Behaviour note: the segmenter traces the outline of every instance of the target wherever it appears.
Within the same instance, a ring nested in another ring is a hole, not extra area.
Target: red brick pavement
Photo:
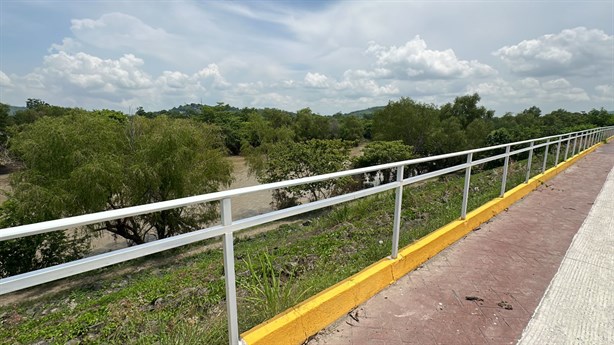
[[[371,344],[514,344],[518,340],[556,271],[573,237],[582,224],[614,163],[614,143],[601,147],[513,206],[439,254],[359,307],[351,314],[355,317],[344,317],[312,339],[308,344]],[[469,301],[466,297],[476,297],[483,300]],[[512,309],[504,309],[509,304]]]

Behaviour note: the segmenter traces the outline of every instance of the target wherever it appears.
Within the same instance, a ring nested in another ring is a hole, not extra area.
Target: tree
[[[37,108],[49,106],[50,105],[46,102],[42,100],[38,99],[28,98],[26,102],[26,108],[29,109],[37,109]]]
[[[429,149],[439,145],[435,140],[439,138],[434,134],[440,126],[439,115],[439,111],[435,106],[416,102],[408,98],[402,98],[398,101],[392,101],[383,109],[376,112],[374,116],[372,130],[374,139],[380,141],[387,141],[402,140],[405,144],[413,147],[416,153],[423,155],[427,155],[430,153]]]
[[[415,155],[411,146],[406,145],[401,141],[375,141],[367,144],[363,150],[361,155],[353,159],[352,163],[354,168],[368,167],[388,163],[412,159]],[[396,173],[396,169],[389,169],[386,171],[376,171],[369,173],[365,176],[372,180],[379,179],[378,183],[387,183],[395,179]]]
[[[10,109],[8,105],[1,103],[0,104],[0,146],[3,147],[7,140],[8,139],[7,128],[11,121],[11,119],[9,115],[9,111]]]
[[[124,122],[112,118],[84,112],[57,118],[45,117],[30,125],[11,139],[11,149],[23,162],[25,169],[12,175],[11,183],[13,190],[10,199],[12,206],[4,216],[22,224],[167,200],[217,191],[219,186],[230,182],[231,165],[224,159],[222,140],[218,128],[188,120],[171,119],[163,116],[152,119],[136,117]],[[110,221],[94,226],[94,230],[106,230],[125,238],[133,243],[144,243],[148,237],[162,238],[193,230],[211,219],[215,214],[215,206],[206,205],[164,211],[154,214]]]
[[[344,170],[349,166],[349,145],[339,140],[325,140],[313,139],[305,142],[285,142],[272,145],[267,154],[258,157],[264,163],[256,167],[256,177],[260,183],[268,183],[291,179],[295,179]],[[273,203],[278,209],[297,205],[303,197],[313,201],[329,197],[336,194],[342,190],[348,179],[341,179],[340,181],[332,180],[278,189],[273,192]]]
[[[453,103],[448,103],[441,107],[441,118],[444,120],[453,117],[458,118],[463,129],[465,128],[476,119],[481,119],[488,120],[492,119],[494,115],[494,111],[488,110],[483,106],[479,106],[477,105],[481,99],[478,93],[473,93],[475,94],[456,97]]]
[[[358,117],[354,116],[343,116],[339,117],[340,129],[339,137],[343,140],[354,141],[358,141],[362,139],[365,131],[363,123]]]
[[[484,146],[487,140],[487,136],[493,129],[492,122],[481,118],[473,120],[465,129],[465,134],[467,142],[467,148],[478,148]]]

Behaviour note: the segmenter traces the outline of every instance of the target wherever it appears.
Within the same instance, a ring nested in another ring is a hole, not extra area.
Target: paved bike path
[[[574,237],[582,225],[601,190],[608,175],[614,165],[614,142],[600,147],[508,209],[428,261],[420,268],[410,273],[313,338],[308,344],[315,345],[358,344],[515,344],[521,336],[561,263]],[[614,199],[611,195],[607,200],[599,203],[600,207],[610,207]],[[609,213],[610,225],[613,216]],[[595,303],[592,299],[584,303]]]

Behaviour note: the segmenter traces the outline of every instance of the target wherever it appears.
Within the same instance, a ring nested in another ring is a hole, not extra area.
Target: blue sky
[[[27,98],[40,98],[53,104],[91,109],[110,108],[128,112],[141,105],[147,110],[159,110],[191,102],[211,104],[223,102],[240,107],[275,107],[292,111],[307,107],[321,114],[352,111],[407,97],[428,103],[443,104],[460,95],[477,92],[482,96],[482,103],[500,114],[518,111],[536,105],[546,112],[559,108],[586,110],[603,107],[614,111],[614,1],[200,1],[22,1],[0,0],[0,102],[22,106]]]

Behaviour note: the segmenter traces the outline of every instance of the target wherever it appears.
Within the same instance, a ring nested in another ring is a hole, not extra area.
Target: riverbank
[[[88,343],[116,343],[131,344],[160,342],[180,338],[185,343],[202,343],[221,344],[226,342],[223,270],[221,252],[217,247],[190,256],[184,255],[197,246],[191,246],[82,275],[92,277],[92,282],[55,295],[0,308],[3,326],[0,337],[2,343],[34,343],[40,340],[58,344],[73,341]],[[394,193],[384,193],[309,215],[308,221],[285,224],[269,231],[237,240],[236,247],[240,325],[242,330],[246,330],[294,304],[330,286],[389,254],[391,239],[391,221],[394,208]],[[461,201],[463,176],[449,175],[437,180],[406,188],[403,205],[401,245],[406,245],[458,217]],[[472,178],[469,208],[474,208],[499,195],[501,168],[477,172]],[[279,272],[278,279],[285,283],[277,288],[278,297],[267,299],[260,295],[263,272]],[[510,188],[523,180],[524,170],[520,163],[510,165],[508,184]],[[144,264],[151,260],[155,262],[151,265]]]

